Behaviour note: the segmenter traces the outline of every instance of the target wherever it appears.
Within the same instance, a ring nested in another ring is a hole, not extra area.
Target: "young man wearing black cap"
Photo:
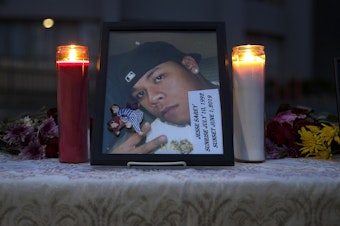
[[[116,94],[122,96],[122,92],[127,92],[127,99],[121,98],[122,103],[137,101],[141,106],[143,111],[149,112],[154,118],[151,124],[146,122],[142,127],[143,134],[147,137],[145,144],[139,144],[144,137],[137,134],[134,134],[118,146],[111,150],[112,153],[167,153],[165,154],[189,153],[193,150],[190,138],[193,136],[191,126],[191,118],[190,114],[188,92],[198,90],[202,90],[217,89],[218,87],[210,82],[200,74],[199,62],[201,58],[199,54],[186,54],[180,51],[170,44],[163,42],[148,42],[141,45],[129,52],[120,55],[113,58],[113,71],[118,74],[117,79],[114,83],[120,87],[121,91],[115,90]]]

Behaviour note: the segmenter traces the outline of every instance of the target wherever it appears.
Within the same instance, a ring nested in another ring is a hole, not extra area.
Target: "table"
[[[146,169],[105,166],[92,166],[88,163],[76,164],[59,163],[58,159],[34,160],[17,160],[9,154],[0,153],[0,225],[146,225],[183,225],[187,226],[238,225],[322,225],[331,226],[340,224],[340,157],[333,160],[294,159],[269,160],[263,163],[252,164],[236,162],[235,166],[221,167],[203,167],[179,169]]]

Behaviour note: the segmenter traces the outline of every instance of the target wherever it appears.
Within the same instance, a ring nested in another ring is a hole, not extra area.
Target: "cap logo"
[[[125,76],[125,80],[128,82],[131,82],[132,80],[136,75],[133,71],[131,71]]]

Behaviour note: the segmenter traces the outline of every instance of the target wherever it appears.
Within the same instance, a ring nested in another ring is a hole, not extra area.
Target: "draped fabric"
[[[221,167],[202,167],[178,169],[146,169],[108,166],[92,166],[88,163],[74,164],[60,163],[58,159],[35,160],[18,160],[9,154],[0,153],[0,225],[63,225],[125,225],[141,225],[145,226],[158,225],[208,226],[219,225],[316,225],[339,225],[340,219],[340,157],[333,160],[318,160],[305,158],[272,160],[256,164],[235,162],[235,166]]]

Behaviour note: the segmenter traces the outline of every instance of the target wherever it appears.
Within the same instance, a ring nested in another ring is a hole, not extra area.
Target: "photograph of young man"
[[[171,143],[171,145],[189,145],[190,150],[190,137],[192,136],[188,91],[214,89],[218,89],[218,85],[214,84],[206,79],[201,73],[199,63],[201,59],[200,54],[184,53],[169,43],[159,41],[157,42],[149,42],[143,43],[129,52],[114,56],[110,58],[111,69],[115,74],[115,80],[111,82],[120,88],[114,91],[115,95],[119,97],[122,104],[137,102],[142,110],[150,114],[153,119],[148,122],[144,122],[142,126],[143,135],[134,133],[123,141],[116,143],[109,151],[109,153],[139,154],[154,153],[171,153],[167,151],[162,152],[162,147],[169,147],[171,141],[181,139],[181,142],[175,143]],[[177,148],[171,152],[175,154],[187,153],[192,152],[181,148]],[[113,88],[108,86],[109,91]],[[108,73],[111,72],[109,67]]]

